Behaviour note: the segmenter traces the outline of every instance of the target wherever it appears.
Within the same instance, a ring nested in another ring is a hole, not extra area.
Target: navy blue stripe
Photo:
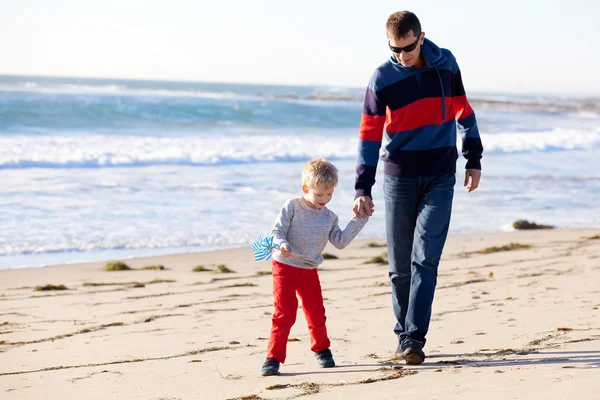
[[[460,70],[457,70],[453,75],[453,92],[454,90],[453,96],[461,96],[466,94],[462,80],[462,78]]]
[[[376,142],[365,140],[359,140],[358,151],[357,165],[365,165],[376,166],[378,162],[379,158],[379,151],[381,147],[381,142]]]
[[[363,114],[374,116],[382,116],[386,115],[386,106],[378,98],[377,94],[371,89],[367,88],[365,93],[363,109]]]
[[[475,113],[470,115],[471,116],[457,120],[458,127],[461,137],[476,138],[480,137],[476,121]]]
[[[467,168],[472,168],[481,169],[481,165],[479,160],[482,158],[483,148],[481,140],[479,137],[465,137],[462,142],[462,153],[464,157],[468,160],[467,164]]]
[[[423,98],[429,98],[442,97],[442,93],[439,78],[435,69],[428,69],[423,71],[417,81],[417,75],[411,76],[383,88],[377,94],[379,98],[383,99],[389,108],[393,111],[401,108]],[[464,95],[464,87],[461,91],[454,83],[456,74],[449,70],[443,69],[438,70],[443,83],[445,97],[454,97]],[[463,88],[461,83],[460,88]]]
[[[393,176],[433,176],[447,174],[456,172],[456,161],[458,157],[456,146],[428,150],[406,151],[398,151],[389,156],[383,156],[384,163],[384,173]]]
[[[468,137],[464,139],[462,143],[463,147],[463,155],[465,151],[465,150],[472,153],[473,154],[479,154],[479,155],[483,152],[483,148],[481,140],[479,137],[475,138],[472,138]]]
[[[384,174],[399,177],[403,177],[436,176],[454,174],[456,173],[456,161],[448,157],[447,159],[441,160],[437,163],[420,166],[416,165],[402,165],[391,163],[384,163]]]
[[[415,129],[396,133],[386,133],[390,139],[390,143],[385,147],[386,153],[393,153],[400,149],[405,150],[420,150],[433,149],[443,147],[456,146],[457,139],[456,134],[456,124],[455,120],[451,120],[438,125],[429,125]]]
[[[368,196],[372,198],[371,191],[373,185],[375,184],[376,166],[358,165],[356,168],[356,178],[355,183],[356,197],[364,195]]]

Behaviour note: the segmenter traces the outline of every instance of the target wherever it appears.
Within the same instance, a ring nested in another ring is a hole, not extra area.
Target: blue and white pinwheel
[[[278,245],[273,243],[273,236],[267,236],[259,235],[258,241],[254,242],[251,246],[255,254],[254,259],[256,261],[265,260],[269,260],[271,257],[273,249],[278,249],[279,247]]]

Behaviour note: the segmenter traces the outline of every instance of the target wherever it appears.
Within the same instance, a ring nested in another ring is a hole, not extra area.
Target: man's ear
[[[305,194],[307,194],[309,190],[307,186],[306,185],[302,185],[302,189]]]

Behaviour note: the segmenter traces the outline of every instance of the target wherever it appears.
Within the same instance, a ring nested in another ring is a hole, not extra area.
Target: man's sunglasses
[[[395,47],[390,44],[389,39],[388,41],[388,45],[392,52],[399,54],[403,51],[407,53],[412,51],[416,49],[420,40],[420,34],[418,38],[414,43],[404,47]]]

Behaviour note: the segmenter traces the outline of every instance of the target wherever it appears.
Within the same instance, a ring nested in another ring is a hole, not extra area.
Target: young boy
[[[343,249],[352,241],[367,222],[367,218],[352,219],[343,231],[339,228],[337,215],[325,207],[331,199],[338,180],[337,168],[323,158],[310,160],[305,166],[302,175],[303,197],[288,200],[279,213],[272,230],[273,242],[279,246],[279,251],[273,253],[273,290],[275,311],[272,318],[272,327],[267,352],[267,358],[262,367],[262,376],[278,375],[280,363],[285,363],[288,337],[296,318],[298,306],[297,293],[300,298],[309,329],[311,350],[315,353],[319,366],[325,368],[335,367],[335,363],[331,351],[325,323],[326,319],[317,267],[323,262],[322,252],[329,240],[336,248]]]

